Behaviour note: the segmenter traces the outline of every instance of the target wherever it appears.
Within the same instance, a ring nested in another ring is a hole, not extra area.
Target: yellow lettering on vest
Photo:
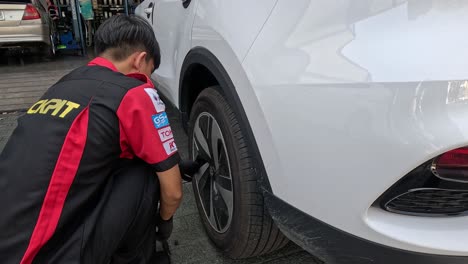
[[[54,116],[60,111],[67,102],[66,100],[56,99],[50,99],[48,103],[47,102],[47,106],[43,111],[39,112],[42,114],[46,114],[51,110],[55,109],[52,113],[51,115]]]
[[[28,109],[27,114],[36,114],[39,110],[43,103],[47,101],[48,100],[40,100],[37,102],[32,106]]]
[[[80,105],[69,101],[69,102],[66,103],[67,107],[62,113],[59,117],[64,118],[68,113],[74,109],[79,108]]]
[[[40,114],[46,114],[46,110],[51,102],[52,102],[53,99],[48,99],[50,100],[46,100],[39,108],[39,110],[38,108]]]
[[[32,106],[28,109],[27,114],[48,114],[52,111],[51,115],[56,116],[59,112],[63,110],[59,117],[63,118],[71,112],[72,110],[80,107],[80,105],[66,100],[58,99],[45,99],[37,102]],[[67,106],[64,111],[65,104]]]

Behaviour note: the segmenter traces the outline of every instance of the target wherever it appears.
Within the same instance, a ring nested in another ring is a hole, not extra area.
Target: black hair
[[[121,15],[116,15],[106,20],[98,29],[95,34],[94,40],[95,48],[95,52],[98,56],[105,52],[109,52],[109,54],[115,61],[122,61],[135,52],[140,51],[146,51],[149,55],[147,59],[153,58],[155,70],[160,66],[160,52],[159,45],[156,39],[151,25],[144,19],[133,15],[129,16]]]

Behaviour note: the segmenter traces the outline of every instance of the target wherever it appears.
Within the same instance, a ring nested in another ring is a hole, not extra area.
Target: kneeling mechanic
[[[182,181],[178,164],[180,160],[164,106],[149,77],[160,64],[159,48],[151,27],[145,20],[132,16],[115,16],[103,23],[95,34],[95,49],[98,56],[87,65],[74,70],[55,84],[18,120],[18,124],[0,157],[0,262],[5,264],[54,263],[155,263],[155,237],[165,241],[172,233],[172,218],[182,199]],[[158,201],[161,207],[157,212]]]

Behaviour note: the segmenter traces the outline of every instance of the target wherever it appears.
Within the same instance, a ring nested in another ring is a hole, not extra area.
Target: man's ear
[[[147,52],[141,52],[137,53],[135,58],[134,61],[134,68],[139,72],[141,71],[145,64],[144,63],[146,59],[147,55]]]

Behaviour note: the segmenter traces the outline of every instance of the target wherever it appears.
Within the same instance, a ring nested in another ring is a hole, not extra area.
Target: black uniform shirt
[[[122,158],[131,159],[136,157],[153,166],[156,171],[164,171],[173,167],[179,162],[179,157],[165,110],[165,105],[160,99],[150,79],[146,75],[136,74],[126,76],[118,72],[110,62],[102,58],[95,58],[89,65],[76,69],[50,88],[18,121],[18,126],[11,137],[0,157],[0,263],[31,263],[42,248],[55,248],[51,241],[67,241],[67,234],[77,227],[99,198],[99,191],[104,187],[116,164]]]

